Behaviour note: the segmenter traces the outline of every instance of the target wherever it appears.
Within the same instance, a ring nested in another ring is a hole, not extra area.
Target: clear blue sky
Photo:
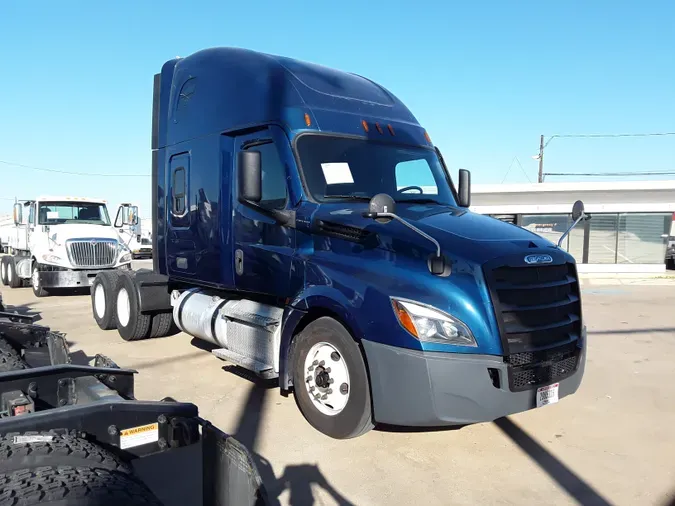
[[[339,1],[182,2],[165,0],[161,2],[141,1],[89,2],[62,1],[4,2],[0,5],[0,159],[33,166],[85,172],[150,173],[151,78],[166,60],[212,46],[239,46],[302,59],[362,74],[386,86],[409,106],[443,152],[453,172],[460,167],[471,168],[476,183],[500,183],[516,156],[531,180],[536,181],[537,162],[530,157],[538,152],[539,134],[675,132],[675,1],[470,2],[440,1]],[[675,136],[667,137],[607,139],[553,139],[546,151],[546,172],[675,170]],[[0,197],[30,197],[43,193],[101,196],[114,204],[122,200],[138,201],[149,212],[150,196],[149,177],[102,178],[52,174],[0,164]],[[526,176],[515,162],[505,182],[527,182]],[[10,209],[10,202],[0,200],[1,214]]]

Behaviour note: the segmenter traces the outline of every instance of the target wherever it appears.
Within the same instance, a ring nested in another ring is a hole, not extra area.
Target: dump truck
[[[158,401],[141,401],[134,398],[134,370],[121,368],[108,357],[98,354],[87,364],[74,363],[64,334],[34,323],[36,315],[3,307],[0,296],[0,506],[52,504],[63,506],[161,506],[168,503],[166,479],[176,481],[182,504],[210,506],[248,506],[268,504],[268,495],[249,450],[236,440],[199,416],[197,406],[167,397]],[[197,484],[185,479],[186,468],[201,468]],[[160,464],[167,458],[183,464]],[[151,459],[152,465],[138,466],[147,459]]]
[[[48,296],[52,289],[89,288],[97,273],[103,270],[126,269],[130,268],[132,256],[128,247],[120,241],[110,222],[105,200],[92,198],[60,196],[43,196],[33,200],[15,203],[13,211],[13,228],[8,234],[8,253],[0,261],[0,278],[4,286],[18,288],[29,282],[36,297]]]
[[[575,259],[560,247],[523,228],[470,212],[470,171],[460,169],[456,183],[429,134],[397,96],[368,78],[293,59],[236,48],[212,48],[166,62],[154,79],[152,135],[152,218],[153,270],[98,274],[91,294],[94,317],[101,328],[116,329],[125,341],[162,336],[173,322],[186,333],[211,343],[215,356],[268,379],[277,379],[282,393],[292,392],[305,419],[320,432],[339,439],[361,436],[377,423],[421,427],[476,423],[552,404],[578,390],[584,373],[587,345]],[[581,201],[570,210],[576,224],[585,218]]]

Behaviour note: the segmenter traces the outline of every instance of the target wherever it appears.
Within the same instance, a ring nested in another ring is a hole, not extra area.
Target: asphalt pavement
[[[629,284],[583,283],[583,309],[589,331],[588,360],[585,378],[577,394],[546,407],[491,422],[450,430],[423,432],[375,429],[361,438],[345,441],[332,440],[311,428],[297,409],[293,396],[281,397],[277,389],[245,377],[235,368],[211,355],[199,341],[182,334],[160,339],[126,343],[113,331],[100,331],[91,316],[91,303],[88,295],[72,295],[35,299],[30,288],[12,290],[1,287],[5,303],[41,313],[41,323],[66,333],[73,351],[85,358],[102,352],[123,366],[137,369],[136,396],[140,399],[160,399],[167,396],[197,404],[201,415],[246,444],[253,452],[272,499],[279,504],[402,505],[544,504],[655,505],[675,504],[675,316],[675,284],[641,280]],[[178,463],[176,472],[185,472]]]

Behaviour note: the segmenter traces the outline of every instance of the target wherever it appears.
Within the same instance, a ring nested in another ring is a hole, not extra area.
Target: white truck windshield
[[[74,224],[81,223],[103,225],[110,225],[109,216],[105,204],[86,202],[38,202],[38,224],[43,225],[68,224]]]

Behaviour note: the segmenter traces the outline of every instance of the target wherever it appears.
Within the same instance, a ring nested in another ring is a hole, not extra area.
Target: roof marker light
[[[376,128],[380,134],[383,134],[383,130],[380,125],[380,124],[376,122],[376,124],[375,122]]]
[[[363,128],[364,129],[366,133],[367,132],[369,131],[368,123],[364,120],[363,119],[361,123]]]
[[[304,119],[307,127],[311,126],[311,119],[308,113],[305,113],[304,115]]]
[[[387,127],[389,131],[392,136],[395,136],[395,132],[393,128],[389,123],[387,126]]]
[[[427,131],[425,130],[424,134],[425,138],[429,144],[432,144],[432,142],[429,135]]]

